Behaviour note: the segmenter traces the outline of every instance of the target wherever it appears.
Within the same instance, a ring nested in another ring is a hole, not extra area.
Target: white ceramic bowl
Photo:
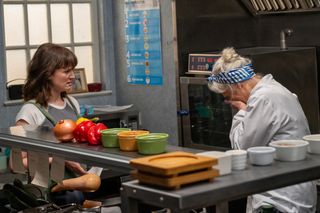
[[[295,161],[302,160],[306,158],[307,149],[309,145],[308,141],[302,140],[281,140],[277,141],[274,141],[269,144],[269,146],[276,148],[276,152],[275,157],[277,160],[284,161]]]
[[[248,149],[247,150],[250,162],[254,165],[259,165],[263,166],[265,165],[269,165],[273,162],[274,158],[274,154],[276,150],[274,147],[264,146],[259,146],[255,147],[252,147]]]
[[[232,170],[242,170],[246,168],[247,158],[247,151],[245,150],[229,150],[225,152],[231,155],[231,160]]]
[[[314,134],[310,135],[307,135],[303,137],[303,139],[309,142],[309,146],[308,151],[311,153],[320,154],[320,134]]]
[[[212,167],[219,170],[219,174],[222,175],[230,174],[231,172],[231,155],[224,153],[226,152],[214,151],[209,151],[205,152],[197,153],[197,155],[205,156],[210,157],[217,158],[218,160],[218,164]]]

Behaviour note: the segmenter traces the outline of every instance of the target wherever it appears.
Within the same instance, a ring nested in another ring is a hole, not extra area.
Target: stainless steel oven
[[[207,85],[206,75],[202,77],[180,77],[180,85],[181,109],[178,113],[181,115],[182,127],[183,146],[197,148],[222,150],[230,147],[229,135],[232,119],[232,111],[229,105],[225,104],[223,96],[210,91]]]

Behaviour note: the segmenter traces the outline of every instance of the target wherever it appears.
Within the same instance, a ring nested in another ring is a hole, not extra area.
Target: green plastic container
[[[166,150],[167,140],[169,136],[168,134],[164,133],[151,133],[147,135],[136,136],[136,139],[139,153],[147,155],[164,153]]]
[[[119,147],[118,136],[116,135],[120,132],[125,131],[129,131],[132,129],[126,128],[109,128],[111,129],[102,130],[101,133],[101,139],[103,147],[110,148]]]

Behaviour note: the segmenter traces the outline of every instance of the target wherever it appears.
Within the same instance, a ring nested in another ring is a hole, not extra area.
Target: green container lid
[[[166,139],[170,136],[166,133],[151,133],[147,135],[144,135],[136,136],[136,139],[137,141],[150,142],[162,140],[168,140]]]
[[[102,135],[117,135],[117,133],[124,131],[129,131],[132,129],[128,128],[111,128],[103,130],[101,132]]]
[[[155,154],[159,154],[165,152],[167,143],[167,139],[169,136],[168,134],[164,133],[151,133],[147,135],[144,135],[136,136],[136,139],[138,148],[138,152],[142,154],[148,155]]]
[[[125,131],[129,131],[132,129],[126,128],[109,128],[111,129],[102,130],[101,133],[101,139],[103,147],[110,148],[119,147],[118,136],[116,135],[120,132]]]

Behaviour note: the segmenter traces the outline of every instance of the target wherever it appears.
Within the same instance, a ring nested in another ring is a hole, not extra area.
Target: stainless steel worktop
[[[187,209],[203,207],[222,203],[256,193],[311,180],[320,178],[320,155],[309,154],[305,160],[293,162],[285,162],[275,161],[271,166],[255,166],[249,165],[244,171],[232,171],[232,174],[215,178],[214,182],[207,182],[189,185],[177,190],[167,190],[147,185],[139,184],[137,180],[123,183],[123,189],[122,191],[123,201],[126,201],[127,212],[135,213],[137,200],[157,206],[170,208],[174,212],[188,212]]]
[[[85,143],[80,144],[76,143],[60,143],[55,137],[51,129],[47,127],[40,127],[29,125],[24,126],[16,126],[8,128],[4,128],[0,129],[0,146],[5,146],[21,148],[23,150],[28,150],[48,153],[63,157],[68,160],[73,160],[90,165],[99,166],[121,171],[130,171],[129,161],[133,158],[142,157],[145,155],[141,155],[136,152],[128,152],[120,151],[119,148],[105,148],[101,146],[92,146]],[[197,150],[167,145],[167,152],[176,151],[200,152]]]

